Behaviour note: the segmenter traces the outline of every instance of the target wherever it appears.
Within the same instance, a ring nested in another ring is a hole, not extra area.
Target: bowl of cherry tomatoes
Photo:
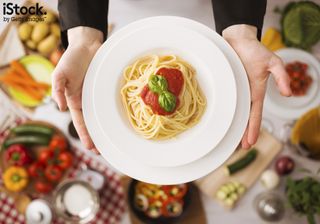
[[[29,121],[14,127],[10,130],[8,135],[2,144],[0,154],[3,185],[9,191],[14,193],[23,192],[27,192],[34,196],[41,194],[48,194],[65,178],[74,161],[74,157],[69,143],[67,139],[59,129],[49,123],[37,121]]]

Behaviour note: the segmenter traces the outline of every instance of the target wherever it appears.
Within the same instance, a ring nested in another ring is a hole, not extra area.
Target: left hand
[[[254,144],[255,144],[259,135],[263,108],[263,103],[265,95],[268,77],[270,73],[273,75],[280,93],[285,96],[291,96],[290,80],[283,63],[280,58],[261,44],[257,38],[257,28],[252,26],[240,24],[242,25],[234,25],[227,28],[223,31],[223,36],[233,48],[241,59],[247,73],[249,81],[251,93],[251,109],[247,128],[242,139],[242,148],[249,148]]]

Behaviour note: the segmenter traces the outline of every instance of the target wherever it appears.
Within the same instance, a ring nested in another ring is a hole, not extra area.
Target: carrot
[[[33,80],[26,80],[22,78],[14,71],[9,71],[9,72],[4,75],[5,76],[0,77],[0,80],[9,80],[13,81],[22,85],[29,85],[35,88],[46,90],[48,90],[49,86],[48,84],[44,83],[37,82]]]
[[[43,98],[43,94],[40,93],[34,90],[34,89],[27,86],[23,86],[15,83],[11,81],[6,80],[6,81],[2,82],[9,86],[19,91],[23,92],[31,97],[36,100],[41,100]]]
[[[33,80],[32,76],[31,76],[21,63],[15,60],[10,63],[11,68],[24,78],[28,80]]]

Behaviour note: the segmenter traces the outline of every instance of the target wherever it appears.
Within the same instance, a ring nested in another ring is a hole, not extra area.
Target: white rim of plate
[[[205,156],[221,141],[232,123],[236,104],[236,86],[233,72],[229,63],[220,49],[205,37],[189,29],[179,27],[166,24],[165,26],[144,27],[122,38],[115,44],[106,43],[107,50],[95,75],[95,80],[92,89],[94,91],[93,100],[96,119],[99,121],[100,130],[104,133],[106,144],[111,144],[137,161],[152,166],[171,167],[184,165]],[[123,69],[135,59],[147,54],[160,53],[174,53],[191,63],[197,72],[197,79],[207,99],[207,106],[206,111],[197,125],[170,140],[162,141],[147,140],[135,132],[130,124],[121,101],[120,94],[115,96],[115,92],[120,93]],[[164,31],[171,33],[168,37],[164,35]],[[143,47],[140,43],[143,34]],[[110,83],[120,83],[116,86]],[[189,44],[194,42],[198,44]]]
[[[85,90],[85,86],[94,81],[87,76],[84,85],[83,106],[88,105],[88,107],[83,107],[84,116],[88,130],[97,148],[100,148],[101,154],[112,167],[121,172],[135,179],[146,182],[157,184],[177,184],[192,181],[202,177],[208,174],[220,166],[224,162],[225,162],[234,151],[239,143],[248,122],[250,107],[250,91],[247,76],[244,68],[239,58],[230,45],[226,43],[224,39],[211,29],[203,24],[197,22],[183,17],[167,16],[159,16],[144,19],[134,22],[124,28],[120,29],[117,34],[110,37],[110,41],[115,41],[123,35],[127,33],[131,32],[145,24],[160,24],[166,21],[178,24],[182,26],[196,31],[202,34],[215,43],[223,52],[231,64],[233,71],[236,72],[235,79],[236,78],[238,97],[235,116],[231,125],[230,130],[216,148],[206,155],[198,160],[184,166],[164,168],[165,167],[151,167],[144,164],[138,163],[134,160],[110,146],[105,149],[104,146],[103,136],[95,136],[96,132],[97,122],[93,115],[95,113],[90,105],[92,95]],[[87,74],[93,73],[99,65],[99,58],[104,54],[105,48],[100,48],[89,67]]]
[[[276,88],[275,83],[272,77],[269,78],[265,101],[265,106],[266,110],[275,115],[279,117],[283,118],[287,120],[293,120],[298,118],[304,114],[304,113],[320,104],[320,62],[311,54],[305,51],[299,49],[293,48],[286,48],[274,52],[286,63],[297,61],[301,61],[308,64],[312,71],[311,75],[313,79],[313,82],[306,96],[298,97],[287,97],[281,96],[279,92]]]

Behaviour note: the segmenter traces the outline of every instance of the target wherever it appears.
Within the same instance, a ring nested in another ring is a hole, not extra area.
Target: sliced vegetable
[[[274,189],[278,186],[280,182],[280,178],[278,174],[275,171],[271,170],[267,170],[262,173],[260,180],[263,186],[270,190],[273,189]]]
[[[149,205],[148,200],[146,196],[142,194],[137,194],[135,197],[135,205],[138,209],[142,211],[146,211]]]
[[[15,144],[8,147],[8,148],[5,152],[5,159],[9,164],[19,166],[23,166],[29,163],[31,160],[27,152],[27,148],[24,146],[20,144]]]
[[[224,184],[220,187],[216,193],[216,197],[221,201],[227,206],[232,207],[239,199],[244,193],[246,191],[246,187],[242,184],[238,182],[231,182]]]
[[[168,217],[176,217],[181,215],[183,211],[183,202],[181,200],[172,198],[169,198],[168,200],[164,202],[162,208],[162,212],[163,216]]]
[[[5,171],[3,175],[3,179],[5,187],[10,191],[16,192],[20,192],[21,191],[27,186],[28,182],[28,176],[27,171],[22,167],[12,166],[5,170]]]
[[[226,173],[229,175],[231,175],[243,169],[253,162],[255,160],[258,153],[258,150],[254,148],[247,152],[247,154],[246,155],[235,162],[226,166]]]
[[[11,132],[15,133],[17,135],[45,135],[49,137],[50,137],[53,135],[54,131],[52,128],[42,125],[34,124],[23,124],[25,125],[20,125],[11,129]]]
[[[48,145],[50,140],[51,139],[46,136],[35,136],[28,135],[24,136],[16,136],[6,140],[3,144],[4,149],[5,148],[9,148],[8,147],[14,144],[32,145]]]

